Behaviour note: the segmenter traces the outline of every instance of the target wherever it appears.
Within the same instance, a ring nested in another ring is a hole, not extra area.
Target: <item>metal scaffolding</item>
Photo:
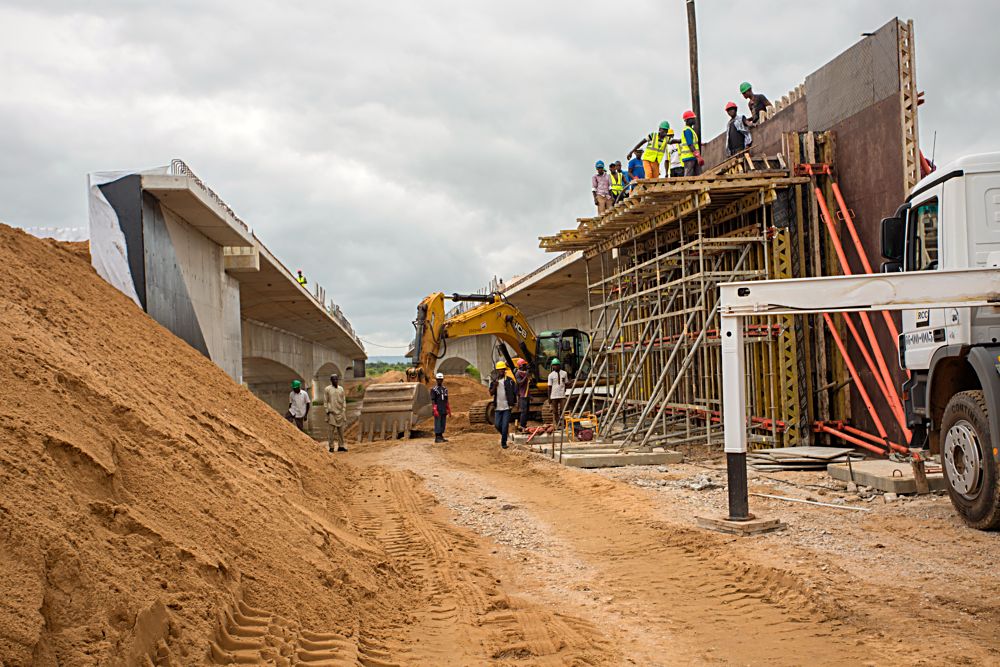
[[[584,250],[593,338],[581,367],[589,371],[578,381],[569,409],[572,415],[597,414],[602,438],[614,441],[622,451],[639,451],[691,442],[722,443],[720,327],[718,313],[718,286],[726,282],[781,277],[790,264],[792,218],[798,215],[789,189],[806,181],[790,173],[779,158],[751,159],[743,154],[702,177],[641,181],[629,201],[599,218],[580,220],[580,227],[542,240],[543,248]],[[753,442],[761,447],[797,443],[800,435],[798,374],[785,371],[797,366],[796,336],[774,317],[747,318],[745,334],[749,412]]]

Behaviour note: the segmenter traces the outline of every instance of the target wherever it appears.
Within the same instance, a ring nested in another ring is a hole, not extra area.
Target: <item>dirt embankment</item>
[[[392,626],[415,599],[404,568],[358,532],[343,501],[355,475],[202,356],[164,329],[93,272],[81,248],[40,240],[0,224],[0,502],[0,665],[141,663],[148,657],[157,665],[228,663],[246,654],[288,656],[303,650],[363,658],[366,652],[378,653]]]

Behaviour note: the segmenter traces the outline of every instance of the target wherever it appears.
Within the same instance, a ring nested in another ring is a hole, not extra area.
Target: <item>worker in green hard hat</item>
[[[566,395],[566,389],[568,382],[568,375],[566,371],[561,369],[561,361],[557,358],[552,358],[550,362],[551,371],[548,376],[548,394],[549,400],[553,413],[554,423],[558,424],[560,422]]]
[[[643,166],[646,179],[660,178],[660,164],[667,152],[668,145],[671,141],[669,134],[670,126],[669,122],[663,121],[656,132],[652,132],[637,143],[626,157],[639,156],[639,147],[646,146],[642,153]]]
[[[740,84],[739,89],[742,96],[748,100],[748,104],[750,111],[750,122],[756,124],[759,120],[760,114],[768,108],[772,104],[765,95],[759,93],[755,94],[750,82],[745,81]]]
[[[289,395],[289,407],[285,417],[289,421],[294,423],[301,431],[305,430],[304,425],[309,413],[311,402],[310,398],[307,392],[302,389],[302,384],[300,380],[294,380],[291,384],[291,391]]]

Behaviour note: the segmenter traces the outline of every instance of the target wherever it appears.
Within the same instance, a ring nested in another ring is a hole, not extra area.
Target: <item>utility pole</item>
[[[696,132],[701,136],[700,92],[698,66],[698,51],[695,6],[695,0],[686,0],[688,27],[691,95],[691,108],[696,116],[695,124]]]

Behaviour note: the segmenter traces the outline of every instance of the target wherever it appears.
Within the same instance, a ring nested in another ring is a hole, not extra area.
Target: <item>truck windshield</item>
[[[912,249],[910,270],[936,270],[939,264],[938,229],[938,201],[936,198],[921,204],[910,212],[910,218],[915,221],[914,237],[915,241]]]

